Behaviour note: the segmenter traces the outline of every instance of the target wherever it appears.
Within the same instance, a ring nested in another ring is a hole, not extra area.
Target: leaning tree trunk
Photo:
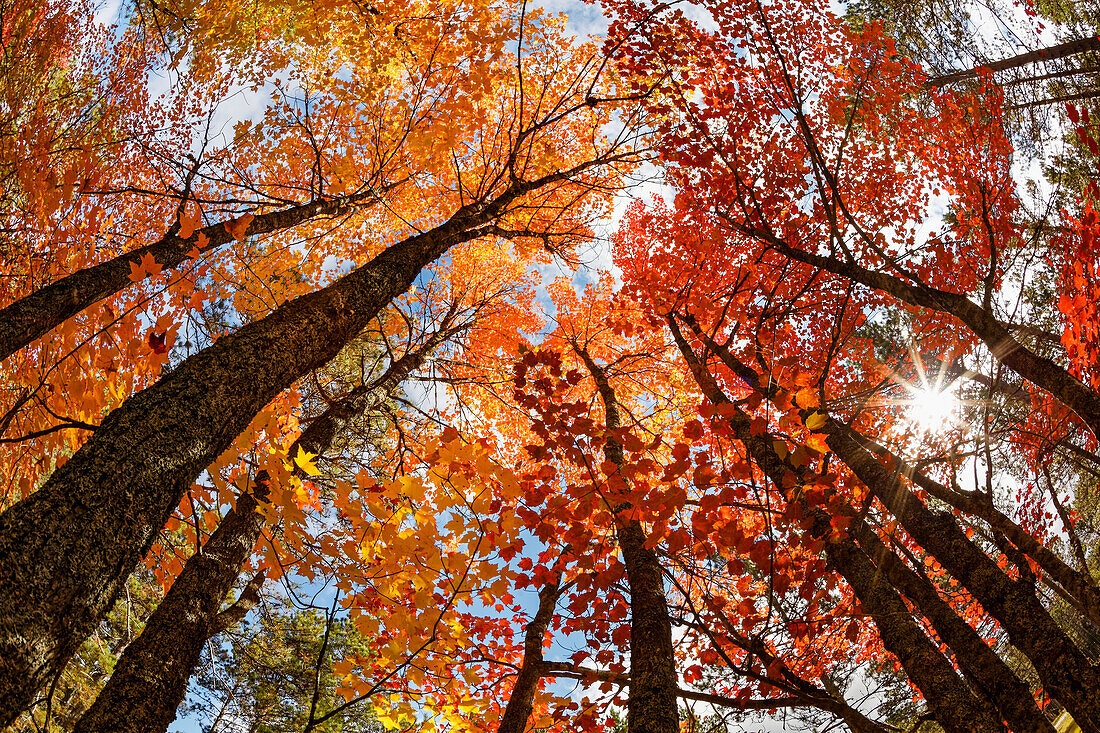
[[[967,538],[950,513],[935,513],[903,485],[901,473],[884,467],[864,446],[861,435],[828,416],[823,428],[828,446],[884,506],[895,515],[906,532],[945,567],[1004,628],[1012,642],[1035,666],[1046,692],[1063,704],[1083,731],[1100,731],[1100,672],[1055,622],[1023,579],[1012,580],[976,545]],[[750,384],[759,384],[760,377],[738,361],[725,349],[717,347],[718,357]],[[807,419],[814,410],[803,410],[803,419]],[[715,344],[708,339],[708,347],[715,348]]]
[[[1040,62],[1064,58],[1086,52],[1100,50],[1100,38],[1094,35],[1021,54],[981,65],[993,71],[1000,71]],[[977,78],[978,74],[976,68],[951,72],[930,78],[924,83],[931,88],[941,87],[964,80]]]
[[[964,619],[959,616],[942,597],[930,581],[911,570],[885,545],[870,526],[853,510],[848,513],[851,522],[849,531],[875,563],[891,585],[917,605],[943,641],[953,650],[960,669],[973,686],[995,704],[1013,730],[1042,731],[1053,733],[1054,728],[1039,709],[1029,689]],[[749,384],[761,384],[760,375],[735,357],[729,349],[717,343],[704,332],[692,318],[688,320],[692,330],[723,363]],[[769,390],[765,396],[772,398],[775,390]]]
[[[124,650],[108,683],[73,728],[74,733],[104,733],[111,732],[150,733],[166,731],[186,693],[188,682],[200,660],[201,652],[207,640],[242,618],[251,605],[240,602],[219,614],[220,605],[232,588],[260,536],[265,521],[256,501],[266,499],[262,478],[258,477],[254,495],[244,493],[201,549],[188,560],[177,579],[149,619],[142,633]],[[420,346],[392,364],[378,380],[352,390],[317,417],[288,450],[294,456],[299,448],[314,454],[325,454],[350,420],[378,408],[410,374],[419,368],[432,350],[447,337],[446,324]]]
[[[792,500],[802,502],[805,512],[812,518],[811,535],[824,542],[826,555],[830,563],[847,582],[860,602],[874,620],[885,648],[897,657],[909,678],[922,694],[937,721],[948,733],[970,733],[974,731],[1003,732],[1005,728],[993,705],[986,699],[975,694],[958,675],[947,658],[938,650],[913,618],[904,601],[858,545],[847,535],[834,536],[829,517],[822,509],[806,504],[798,488],[815,478],[778,455],[774,447],[778,438],[768,433],[752,434],[752,418],[734,405],[699,360],[670,314],[667,321],[676,343],[700,389],[713,404],[730,406],[728,423],[735,437],[744,444],[751,458],[777,487],[790,488]]]
[[[560,570],[556,579],[543,587],[539,592],[539,606],[531,622],[526,626],[524,644],[524,656],[509,699],[496,733],[524,733],[533,708],[534,697],[544,672],[543,641],[554,615],[557,600],[561,594]]]
[[[630,733],[679,733],[678,698],[678,685],[672,641],[671,625],[664,588],[662,568],[654,552],[645,546],[645,532],[639,520],[631,516],[632,505],[624,503],[612,508],[617,520],[617,536],[623,557],[630,594],[631,627],[630,644],[630,686],[627,709],[627,728]],[[621,428],[621,420],[617,400],[605,372],[583,349],[576,349],[595,380],[604,406],[607,437],[604,449],[605,458],[620,469],[624,459],[622,446],[612,433]]]
[[[0,309],[0,362],[89,306],[130,286],[131,264],[151,255],[157,263],[171,270],[189,259],[189,254],[196,248],[200,234],[207,239],[199,253],[208,252],[231,241],[233,237],[223,222],[199,230],[187,238],[180,237],[175,231],[170,231],[157,242],[130,251],[106,261],[80,270],[51,283]],[[241,236],[262,234],[291,228],[312,219],[342,215],[378,197],[372,192],[300,205],[255,216]]]
[[[410,286],[421,269],[458,243],[479,237],[521,195],[576,174],[569,170],[529,182],[516,181],[493,201],[467,205],[442,225],[391,246],[373,260],[324,289],[299,297],[188,359],[154,385],[133,396],[108,415],[89,441],[34,494],[0,514],[0,726],[9,724],[61,668],[109,610],[127,577],[141,560],[187,489],[269,401],[307,372],[324,365],[387,304]]]
[[[830,419],[823,429],[828,435],[827,444],[871,492],[898,520],[907,533],[941,564],[1003,627],[1012,643],[1032,662],[1043,684],[1044,691],[1063,704],[1083,731],[1100,731],[1100,672],[1052,618],[1023,577],[1015,580],[1009,578],[985,552],[968,539],[949,512],[934,512],[903,485],[901,475],[883,466],[855,440],[848,428]]]

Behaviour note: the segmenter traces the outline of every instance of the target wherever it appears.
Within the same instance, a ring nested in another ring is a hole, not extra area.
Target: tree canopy
[[[573,38],[563,17],[515,0],[266,2],[132,1],[110,22],[98,5],[76,0],[0,0],[0,725],[28,731],[166,731],[180,714],[206,731],[562,731],[620,729],[632,733],[844,728],[854,731],[1100,731],[1100,376],[1099,142],[1088,61],[1098,49],[1089,8],[994,4],[1000,39],[980,38],[974,6],[950,3],[904,16],[891,4],[753,0],[601,0],[608,27],[602,38]]]

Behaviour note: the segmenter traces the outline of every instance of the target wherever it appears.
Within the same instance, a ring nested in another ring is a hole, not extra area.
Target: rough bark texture
[[[908,567],[883,543],[872,529],[861,520],[855,519],[850,527],[858,542],[875,563],[890,584],[913,602],[930,622],[942,641],[952,649],[959,668],[973,687],[995,704],[1012,731],[1055,733],[1055,728],[1039,709],[1029,688],[981,638],[974,629],[951,608],[931,582]]]
[[[932,511],[903,485],[901,476],[882,465],[836,422],[830,420],[825,427],[829,447],[897,518],[908,534],[945,567],[1004,628],[1010,640],[1033,664],[1043,684],[1045,692],[1063,704],[1083,731],[1100,731],[1100,672],[1054,621],[1038,599],[1034,588],[1023,579],[1011,580],[989,556],[967,538],[950,513]]]
[[[218,630],[216,623],[220,606],[236,580],[243,564],[251,554],[264,524],[254,497],[246,493],[239,498],[236,507],[226,515],[200,552],[191,557],[165,597],[150,617],[144,630],[122,653],[111,677],[92,705],[75,724],[73,733],[89,733],[93,731],[126,731],[141,732],[164,731],[175,718],[177,709],[185,695],[189,678],[199,662],[203,646]]]
[[[975,491],[960,491],[943,485],[911,467],[891,452],[851,428],[844,429],[867,450],[890,461],[901,474],[934,497],[959,510],[984,521],[994,530],[1002,534],[1020,550],[1037,562],[1043,571],[1071,596],[1075,606],[1100,629],[1100,592],[1090,574],[1073,568],[1014,521],[999,511],[985,494]]]
[[[629,733],[679,733],[679,723],[677,697],[678,685],[672,641],[671,625],[664,588],[662,568],[654,552],[645,546],[646,535],[640,521],[630,516],[632,507],[628,504],[612,507],[618,519],[617,536],[622,553],[630,592],[631,625],[630,648],[630,688],[628,696],[627,725]],[[576,349],[596,382],[604,406],[606,427],[609,432],[617,430],[622,426],[617,400],[604,370],[582,349]],[[620,468],[623,462],[623,449],[617,440],[609,434],[604,448],[605,458]]]
[[[84,269],[62,278],[0,309],[0,362],[89,306],[133,284],[130,278],[130,264],[139,261],[143,256],[152,255],[157,263],[170,270],[187,261],[201,231],[210,241],[200,252],[210,251],[231,241],[232,237],[222,222],[199,230],[186,240],[171,232],[157,242],[131,251],[107,261]],[[301,205],[256,216],[247,229],[247,235],[257,235],[290,228],[314,218],[338,216],[349,211],[367,199],[376,197],[372,193]]]
[[[810,534],[824,542],[826,555],[832,565],[848,583],[877,626],[885,648],[896,656],[912,682],[920,691],[937,721],[947,732],[1004,731],[1005,727],[992,704],[976,695],[956,673],[951,664],[932,643],[914,620],[900,595],[887,582],[865,553],[846,535],[833,535],[829,517],[823,510],[803,504],[808,515],[813,518]],[[803,479],[813,479],[779,456],[774,447],[776,437],[767,433],[753,434],[750,416],[735,408],[727,420],[735,435],[746,447],[753,460],[777,487],[791,491],[796,501]],[[668,322],[676,342],[700,388],[713,404],[733,404],[699,361],[670,316]]]
[[[981,638],[974,629],[955,612],[928,580],[918,575],[904,564],[893,552],[884,545],[878,536],[853,510],[849,515],[852,520],[850,531],[893,586],[917,605],[941,638],[954,652],[960,669],[975,688],[980,691],[996,705],[1013,730],[1054,732],[1054,728],[1038,708],[1028,688]],[[761,378],[756,372],[736,358],[729,350],[716,343],[691,320],[690,324],[694,332],[724,364],[750,384],[758,384]],[[831,423],[835,429],[845,431],[854,437],[863,437],[847,426]],[[803,419],[808,418],[812,410],[804,410]],[[941,493],[949,492],[945,487],[937,486]],[[1010,520],[996,512],[1006,523]]]
[[[539,593],[540,602],[535,615],[525,630],[524,649],[524,657],[511,694],[498,728],[498,733],[524,733],[533,708],[533,700],[544,671],[543,648],[543,641],[553,617],[560,590],[559,582],[555,582],[542,588]]]
[[[421,269],[455,244],[481,236],[515,199],[529,191],[571,176],[572,170],[529,182],[515,182],[492,202],[467,205],[444,224],[391,246],[370,262],[327,287],[287,303],[264,318],[247,325],[185,361],[156,384],[129,398],[108,416],[88,442],[33,495],[0,514],[0,726],[6,725],[25,709],[105,615],[125,582],[188,487],[268,402],[306,372],[324,365],[394,297],[407,290]]]
[[[220,606],[239,576],[242,566],[251,554],[265,523],[254,496],[244,493],[198,553],[192,556],[137,638],[123,652],[108,683],[74,727],[74,733],[106,733],[111,730],[144,733],[166,730],[186,694],[187,684],[200,659],[202,649],[209,638],[225,629],[233,620],[239,621],[248,608],[240,604],[219,613]],[[326,453],[350,420],[379,406],[405,378],[421,366],[430,352],[446,337],[438,330],[420,347],[402,356],[375,382],[359,386],[328,407],[290,447],[291,456],[300,449],[319,455]],[[261,501],[265,496],[261,483],[255,489]]]

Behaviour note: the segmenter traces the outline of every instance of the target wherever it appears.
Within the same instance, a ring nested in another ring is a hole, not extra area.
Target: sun
[[[950,430],[958,421],[960,403],[954,393],[956,384],[952,383],[944,388],[928,385],[924,388],[915,388],[909,384],[905,385],[910,396],[905,405],[905,419],[922,433],[937,433]]]
[[[905,391],[903,398],[887,400],[883,403],[901,408],[905,427],[913,430],[920,436],[932,435],[947,432],[957,427],[961,414],[960,408],[963,403],[956,393],[960,382],[947,373],[947,363],[940,360],[940,367],[934,375],[929,375],[925,368],[920,352],[916,347],[911,347],[910,351],[916,374],[916,379],[909,379],[894,371],[890,378]]]

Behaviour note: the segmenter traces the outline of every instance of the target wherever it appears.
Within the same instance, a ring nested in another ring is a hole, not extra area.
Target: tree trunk
[[[84,309],[132,284],[130,264],[150,255],[159,264],[171,270],[187,260],[201,232],[209,241],[199,252],[207,252],[227,243],[233,239],[222,222],[199,230],[191,237],[184,239],[171,231],[156,243],[139,248],[66,276],[0,309],[0,362]],[[247,235],[256,235],[290,228],[314,218],[339,216],[352,210],[366,200],[378,198],[373,192],[306,204],[256,216],[247,229]]]
[[[1013,644],[1033,663],[1047,693],[1063,704],[1083,731],[1100,731],[1100,672],[1053,620],[1024,579],[1012,580],[979,548],[967,539],[950,513],[932,511],[903,485],[901,475],[883,466],[853,438],[843,426],[830,419],[824,427],[828,445],[898,520],[909,535],[944,566],[1004,628]]]
[[[778,488],[791,491],[792,501],[802,501],[806,514],[812,518],[811,535],[824,542],[826,555],[832,565],[849,584],[855,595],[874,620],[885,648],[896,656],[912,682],[920,691],[940,725],[950,733],[969,733],[975,731],[1004,732],[1005,728],[998,713],[987,700],[976,695],[956,673],[951,664],[932,643],[912,617],[903,600],[866,555],[847,535],[834,536],[829,517],[823,510],[808,505],[801,498],[801,486],[814,477],[780,457],[774,447],[776,437],[767,433],[753,434],[750,416],[736,408],[700,362],[683,336],[673,317],[669,316],[667,321],[677,344],[701,390],[713,404],[733,407],[727,422],[737,439],[744,444],[752,459]]]
[[[264,318],[223,337],[111,412],[87,443],[34,494],[0,514],[0,727],[11,722],[69,659],[110,608],[120,588],[146,552],[187,489],[268,402],[304,374],[325,364],[393,298],[407,290],[421,269],[459,242],[472,240],[492,230],[491,224],[518,197],[542,186],[567,179],[574,170],[528,182],[516,181],[491,202],[466,205],[444,224],[391,246],[371,261],[327,287],[288,302]]]
[[[167,729],[186,693],[187,685],[207,640],[241,618],[249,608],[238,604],[219,614],[220,605],[232,588],[260,536],[265,521],[254,496],[244,493],[201,549],[188,560],[180,574],[139,635],[123,652],[109,681],[72,730],[76,733],[105,733],[112,731],[148,733]],[[400,358],[374,383],[358,386],[319,415],[289,449],[294,456],[299,448],[314,454],[325,454],[351,419],[377,408],[410,374],[420,367],[430,352],[446,337],[443,329],[434,333],[423,345]],[[266,492],[259,479],[255,491],[259,499],[264,501]]]
[[[1017,55],[1009,58],[980,65],[993,71],[1000,71],[1040,62],[1064,58],[1089,51],[1100,51],[1100,38],[1094,35]],[[928,79],[925,83],[927,87],[937,88],[968,79],[978,78],[976,68],[947,73]]]
[[[1055,733],[1055,728],[1038,707],[1030,690],[964,619],[946,602],[932,583],[909,568],[879,538],[872,528],[858,518],[853,518],[851,530],[858,542],[875,563],[891,585],[911,600],[930,622],[942,641],[952,649],[958,666],[971,685],[996,705],[1011,730]]]
[[[1054,728],[1038,708],[1029,689],[966,621],[959,617],[931,583],[911,570],[883,543],[875,532],[853,510],[848,515],[851,519],[850,531],[894,587],[918,606],[944,642],[953,650],[960,668],[969,681],[996,705],[1013,730],[1042,731],[1053,733]],[[688,321],[693,331],[725,365],[750,384],[759,384],[761,380],[756,372],[736,358],[730,351],[713,340],[692,319]],[[812,410],[804,410],[803,419],[807,419]],[[855,431],[845,427],[854,436],[859,436]],[[946,492],[946,487],[938,487]]]
[[[679,733],[678,696],[678,685],[672,641],[671,625],[664,588],[662,568],[654,552],[645,546],[645,532],[639,520],[631,516],[632,507],[625,503],[612,508],[618,521],[617,536],[622,553],[630,592],[631,627],[630,644],[630,688],[628,696],[627,726],[629,733]],[[624,459],[622,446],[611,434],[622,426],[617,399],[604,371],[582,348],[574,347],[596,382],[605,410],[605,426],[608,432],[604,451],[606,460],[621,468]]]
[[[544,671],[543,650],[543,641],[553,617],[557,600],[561,594],[560,573],[558,580],[542,588],[539,593],[539,605],[535,615],[525,630],[524,657],[510,697],[500,721],[497,733],[524,733],[533,708],[533,700]]]

